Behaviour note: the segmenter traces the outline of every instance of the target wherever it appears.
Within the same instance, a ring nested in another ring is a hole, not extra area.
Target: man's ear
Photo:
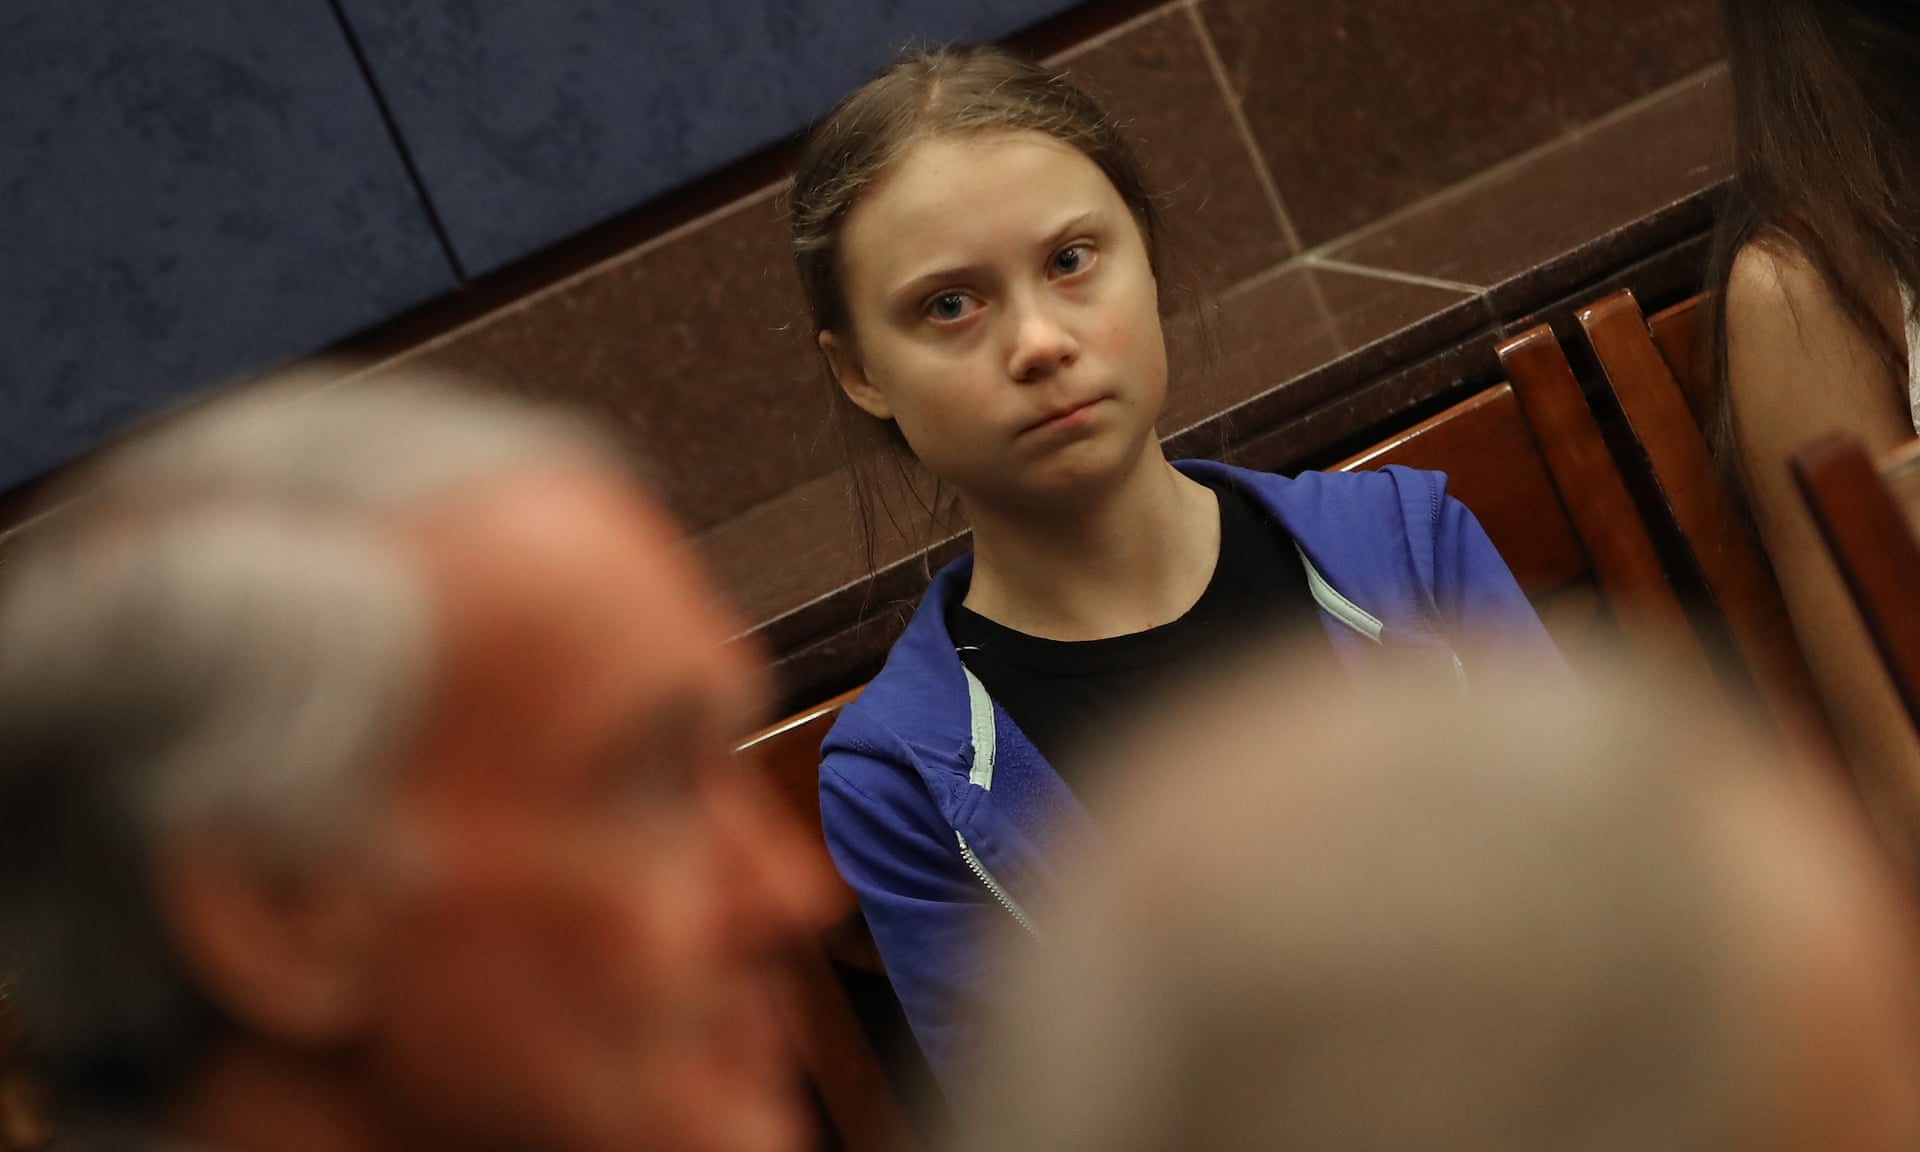
[[[838,384],[855,405],[874,417],[884,420],[892,419],[891,407],[884,396],[868,377],[855,349],[832,332],[823,330],[818,335],[818,344]]]
[[[164,852],[157,875],[162,910],[184,965],[205,993],[245,1029],[266,1038],[304,1045],[324,1045],[352,1038],[364,1024],[371,1007],[371,978],[378,936],[372,884],[365,868],[352,861],[324,862],[298,872],[263,868],[257,856],[230,845],[202,841]]]

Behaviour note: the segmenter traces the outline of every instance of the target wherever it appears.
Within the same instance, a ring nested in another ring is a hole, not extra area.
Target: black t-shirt
[[[1221,547],[1215,570],[1199,601],[1175,621],[1141,632],[1097,640],[1072,642],[1043,639],[1008,628],[956,603],[947,613],[948,628],[962,661],[1077,795],[1090,780],[1072,752],[1085,739],[1108,731],[1130,714],[1147,695],[1236,653],[1253,638],[1318,621],[1302,561],[1289,534],[1248,496],[1225,484],[1215,487],[1221,518]]]

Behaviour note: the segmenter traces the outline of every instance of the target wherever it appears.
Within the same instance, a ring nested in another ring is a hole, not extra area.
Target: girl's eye
[[[960,319],[967,313],[967,296],[958,292],[947,292],[935,296],[927,303],[926,310],[929,316],[939,321],[952,321]]]
[[[1085,244],[1077,244],[1062,249],[1055,254],[1052,261],[1052,269],[1055,274],[1063,276],[1070,276],[1085,270],[1091,263],[1093,256],[1090,245]]]

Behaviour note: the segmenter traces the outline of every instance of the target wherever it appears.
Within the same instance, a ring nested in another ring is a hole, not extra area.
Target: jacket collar
[[[1407,535],[1430,520],[1431,492],[1405,469],[1353,474],[1304,473],[1296,478],[1252,471],[1212,461],[1184,460],[1173,465],[1187,476],[1247,492],[1291,534],[1308,569],[1310,587],[1337,645],[1445,646],[1416,603],[1387,603],[1407,600],[1405,573],[1416,587],[1432,588],[1431,547],[1410,547]],[[888,658],[886,667],[854,706],[876,717],[914,716],[912,725],[890,725],[921,761],[957,790],[947,800],[957,804],[973,766],[974,722],[968,678],[946,624],[947,610],[965,596],[974,566],[971,551],[938,571]],[[1396,597],[1377,590],[1387,584],[1402,591]]]

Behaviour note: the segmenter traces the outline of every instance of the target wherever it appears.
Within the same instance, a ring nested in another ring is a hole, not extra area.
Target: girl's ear
[[[850,343],[844,343],[832,332],[823,330],[818,335],[818,344],[838,384],[855,405],[874,417],[884,420],[892,419],[891,408],[883,394],[871,382]]]

